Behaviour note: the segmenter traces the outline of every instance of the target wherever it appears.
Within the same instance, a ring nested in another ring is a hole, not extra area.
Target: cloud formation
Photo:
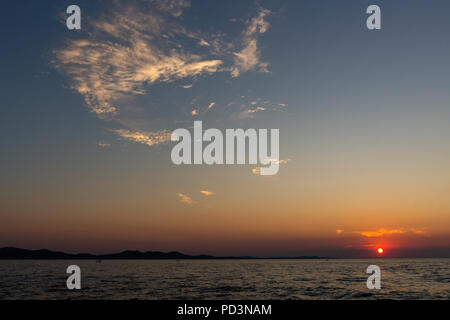
[[[274,103],[267,99],[259,98],[253,99],[249,99],[245,96],[241,96],[239,100],[231,103],[228,105],[240,105],[229,117],[233,120],[240,120],[253,119],[259,114],[265,113],[269,113],[273,114],[276,112],[283,112],[286,105],[281,105],[277,103]],[[241,101],[246,100],[248,101]]]
[[[181,16],[183,12],[184,9],[189,7],[191,6],[191,2],[187,0],[146,0],[148,1],[154,6],[160,10],[163,11],[167,12],[176,17]]]
[[[65,47],[54,51],[56,67],[71,78],[71,87],[83,96],[91,111],[101,117],[117,113],[120,109],[119,100],[130,94],[145,94],[145,84],[152,84],[158,81],[165,82],[226,70],[220,68],[225,60],[211,58],[192,52],[187,52],[181,41],[174,38],[188,39],[199,38],[199,46],[211,46],[200,34],[189,31],[177,22],[169,19],[160,12],[169,12],[175,17],[179,17],[185,8],[190,6],[190,1],[176,0],[164,1],[149,0],[153,8],[147,13],[134,6],[114,7],[105,19],[91,21],[90,32],[86,39],[69,40]],[[256,34],[267,32],[269,25],[264,19],[271,11],[260,9],[257,16],[250,20],[243,34],[244,49],[234,53],[234,65],[230,70],[234,78],[242,72],[254,69],[258,66],[263,70],[266,64],[259,62]],[[232,44],[217,44],[216,47],[232,47]],[[193,85],[186,85],[185,88],[189,88]],[[213,40],[215,35],[209,35]],[[221,53],[226,54],[224,49]]]
[[[107,148],[111,146],[111,144],[107,143],[106,143],[99,141],[97,145],[100,147],[105,148]]]
[[[113,1],[103,16],[86,18],[84,22],[88,31],[69,39],[61,48],[54,50],[54,66],[68,78],[70,88],[82,96],[89,110],[99,118],[108,121],[113,120],[125,128],[115,131],[121,138],[151,146],[161,143],[160,132],[151,127],[133,126],[132,123],[142,123],[141,119],[134,121],[129,117],[137,117],[129,110],[134,110],[136,97],[151,93],[152,85],[186,79],[188,84],[178,86],[186,89],[191,88],[198,77],[211,75],[218,72],[229,72],[233,78],[244,72],[253,70],[266,72],[268,64],[259,60],[261,55],[258,45],[258,36],[268,31],[269,23],[265,20],[271,11],[260,8],[254,17],[247,21],[244,30],[233,40],[221,33],[202,32],[185,26],[182,16],[185,10],[191,6],[190,0],[131,0],[126,2]],[[208,111],[215,106],[215,101],[208,104]],[[259,108],[250,110],[248,114],[260,111]],[[198,109],[191,114],[198,115]]]
[[[264,107],[249,108],[246,104],[241,105],[241,106],[239,111],[233,115],[232,114],[232,118],[234,118],[238,120],[249,119],[253,119],[256,113],[261,111],[265,111],[267,109]]]
[[[212,191],[202,190],[199,192],[206,196],[210,196],[214,194]]]
[[[132,131],[124,129],[113,130],[115,133],[125,140],[150,146],[161,144],[170,141],[171,136],[171,132],[166,130],[159,131],[155,132],[146,132]]]
[[[182,204],[183,203],[190,205],[194,203],[193,202],[191,198],[190,196],[189,198],[189,196],[182,193],[178,193],[179,200]]]
[[[217,72],[223,61],[205,59],[198,55],[174,51],[166,52],[154,42],[147,41],[151,36],[144,34],[138,29],[131,29],[135,24],[130,20],[122,17],[117,19],[118,23],[112,24],[101,22],[95,24],[97,32],[120,39],[124,43],[95,40],[78,40],[70,41],[67,47],[55,52],[58,63],[58,67],[72,78],[72,88],[82,95],[91,111],[101,118],[117,114],[120,108],[119,101],[131,96],[145,94],[145,85],[157,82],[167,82],[179,79]],[[141,17],[142,24],[148,20],[150,26],[155,23],[150,17]],[[140,16],[137,14],[138,22]]]
[[[246,28],[243,33],[243,48],[238,52],[234,52],[234,65],[231,69],[231,73],[232,77],[238,77],[243,72],[256,69],[261,72],[269,72],[268,69],[269,64],[266,62],[261,62],[260,59],[261,53],[258,47],[257,35],[267,32],[270,25],[265,19],[271,12],[266,9],[260,9],[257,15],[248,22]]]
[[[380,229],[373,231],[357,231],[353,233],[355,233],[365,237],[371,238],[376,237],[380,237],[388,235],[400,234],[413,233],[411,234],[422,235],[427,235],[427,232],[423,230],[413,229],[402,229],[404,228],[396,229],[392,229],[380,228]]]
[[[247,110],[248,113],[255,113],[259,111],[262,111],[267,110],[263,107],[255,107],[257,108]]]

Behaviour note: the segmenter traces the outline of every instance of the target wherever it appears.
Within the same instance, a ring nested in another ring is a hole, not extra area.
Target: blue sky
[[[0,85],[1,91],[0,126],[2,215],[3,225],[11,231],[0,238],[5,244],[29,246],[42,237],[42,246],[50,246],[69,233],[71,241],[62,249],[113,250],[108,244],[145,248],[178,249],[184,242],[170,235],[181,233],[192,240],[185,250],[233,253],[237,246],[223,244],[234,237],[250,244],[242,253],[265,252],[249,243],[274,239],[287,254],[307,249],[285,244],[294,239],[333,239],[335,230],[347,230],[355,247],[368,244],[352,236],[373,230],[421,230],[436,237],[428,245],[448,244],[448,212],[450,205],[445,192],[450,184],[448,161],[450,81],[448,1],[401,1],[389,2],[355,1],[146,1],[77,1],[82,13],[82,31],[69,31],[65,26],[65,9],[72,1],[11,1],[2,5],[0,20],[2,40]],[[176,128],[193,126],[193,120],[203,120],[205,128],[280,128],[282,165],[278,176],[268,179],[253,175],[253,167],[175,167],[170,161],[169,133]],[[366,28],[366,7],[377,3],[382,9],[382,30],[371,31]],[[128,243],[123,238],[137,226],[143,229]],[[275,224],[287,229],[287,238],[270,228]],[[213,246],[205,246],[215,230],[220,236]],[[205,221],[205,225],[181,225],[189,220]],[[62,227],[65,220],[76,225],[72,231]],[[179,193],[192,199],[191,204],[180,201]],[[213,191],[213,196],[202,196],[201,190]],[[154,236],[144,237],[147,231],[159,230]],[[319,240],[307,250],[325,245]],[[235,228],[241,218],[247,227]],[[254,227],[250,219],[261,220]]]

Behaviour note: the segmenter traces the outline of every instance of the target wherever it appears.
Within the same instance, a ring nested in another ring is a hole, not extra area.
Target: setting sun
[[[383,254],[384,250],[383,248],[378,248],[377,251],[378,254]]]

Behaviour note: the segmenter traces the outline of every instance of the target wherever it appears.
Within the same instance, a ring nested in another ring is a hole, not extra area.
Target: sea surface
[[[140,299],[144,300],[167,299],[359,299],[450,299],[450,259],[401,259],[331,260],[137,260],[106,260],[102,261],[88,260],[42,260],[28,261],[22,260],[0,261],[0,299]],[[81,269],[81,290],[68,290],[66,286],[66,270],[69,265],[78,265]],[[366,272],[367,267],[374,264],[381,268],[381,290],[368,290],[366,283],[368,276]]]

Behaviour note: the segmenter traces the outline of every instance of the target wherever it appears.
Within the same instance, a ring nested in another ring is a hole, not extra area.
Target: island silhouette
[[[165,253],[166,252],[150,251],[145,252],[128,250],[117,253],[105,254],[98,254],[82,253],[74,254],[48,250],[49,249],[32,250],[10,247],[5,247],[0,249],[0,260],[164,260],[168,259],[185,260],[209,260],[244,259],[331,259],[330,257],[308,256],[284,257],[261,257],[243,256],[235,257],[231,256],[223,257],[218,257],[204,254],[200,255],[189,255],[174,251]]]

